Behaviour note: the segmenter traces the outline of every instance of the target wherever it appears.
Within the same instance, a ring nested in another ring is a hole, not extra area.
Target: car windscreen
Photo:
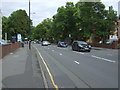
[[[62,42],[59,44],[65,45],[67,43]]]
[[[85,45],[87,45],[87,43],[82,41],[79,41],[78,44]]]
[[[43,41],[43,43],[50,43],[47,41]]]

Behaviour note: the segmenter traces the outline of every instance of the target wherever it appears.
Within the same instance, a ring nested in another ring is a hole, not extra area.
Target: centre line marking
[[[47,70],[50,77],[50,79],[53,85],[56,89],[57,90],[58,90],[58,86],[55,84],[54,79],[50,71],[50,70],[47,65],[41,54],[37,48],[35,47],[39,55],[42,60],[42,61],[44,64]]]
[[[86,54],[84,53],[75,51],[71,51],[79,54]]]
[[[80,64],[78,61],[74,61],[75,63]]]
[[[61,52],[60,55],[63,55]]]
[[[115,63],[116,61],[111,60],[99,57],[92,55],[91,56],[98,59],[99,59],[110,62]]]
[[[54,51],[53,49],[52,51]]]

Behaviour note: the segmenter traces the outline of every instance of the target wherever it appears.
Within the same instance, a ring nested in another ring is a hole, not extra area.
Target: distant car
[[[106,40],[105,43],[106,44],[111,44],[115,41],[118,41],[118,39],[108,39],[110,40]]]
[[[51,43],[47,41],[43,41],[41,45],[43,46],[47,46],[52,44]]]
[[[69,45],[67,43],[63,42],[58,42],[58,45],[56,46],[61,47],[67,47]]]
[[[5,40],[1,40],[3,41],[0,41],[0,45],[8,45],[8,44]]]
[[[75,51],[86,51],[90,52],[91,50],[91,44],[90,46],[87,42],[81,41],[74,41],[72,45],[72,50]]]

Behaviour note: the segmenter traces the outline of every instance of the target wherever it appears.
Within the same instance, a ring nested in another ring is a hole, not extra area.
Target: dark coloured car
[[[61,47],[67,47],[69,45],[67,43],[63,42],[58,42],[58,45],[56,46]]]
[[[91,45],[90,45],[87,43],[83,41],[74,41],[72,45],[72,50],[75,51],[86,51],[90,52],[91,50]]]

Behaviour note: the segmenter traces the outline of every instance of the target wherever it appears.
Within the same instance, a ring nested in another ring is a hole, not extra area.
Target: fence
[[[9,53],[14,51],[20,47],[20,43],[18,42],[14,43],[13,43],[9,45],[6,45],[0,46],[0,58],[2,58],[6,55],[9,54]]]

